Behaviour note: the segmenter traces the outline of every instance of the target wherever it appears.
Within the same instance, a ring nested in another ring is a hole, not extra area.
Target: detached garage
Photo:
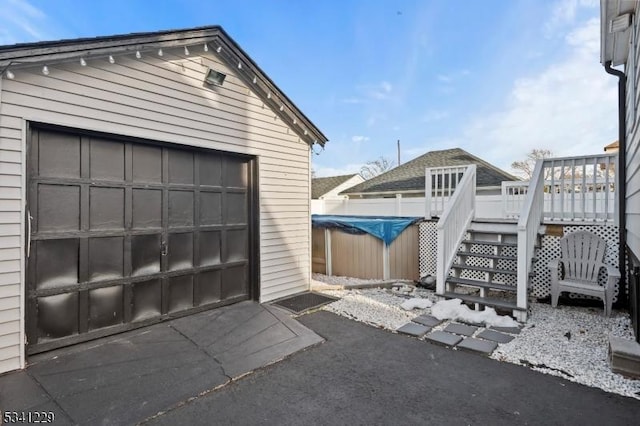
[[[309,289],[310,278],[310,146],[327,142],[325,137],[219,26],[198,29],[16,45],[0,47],[0,326],[0,372],[23,368],[28,355],[124,331],[167,319],[250,299],[265,302]]]

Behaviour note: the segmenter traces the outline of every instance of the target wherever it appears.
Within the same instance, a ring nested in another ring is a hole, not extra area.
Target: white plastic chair
[[[560,240],[561,258],[552,260],[548,265],[551,275],[551,290],[552,306],[556,307],[560,293],[564,291],[597,297],[604,301],[605,316],[610,316],[615,283],[620,277],[619,269],[603,263],[606,247],[606,241],[600,237],[587,231],[578,231],[566,235]],[[607,272],[608,278],[605,286],[598,285],[598,274],[604,267]]]

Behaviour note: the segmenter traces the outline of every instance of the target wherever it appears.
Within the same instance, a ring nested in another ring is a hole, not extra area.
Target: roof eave
[[[9,46],[0,46],[0,75],[10,66],[14,68],[35,66],[41,64],[68,61],[82,57],[87,60],[93,57],[104,57],[110,55],[119,55],[152,48],[172,48],[202,44],[206,44],[231,67],[243,82],[290,127],[296,132],[301,139],[311,146],[316,143],[324,147],[328,139],[276,85],[220,26],[209,26],[190,29],[153,32],[79,39],[17,44]]]
[[[619,16],[628,13],[634,13],[637,5],[636,0],[600,0],[600,7],[601,55],[600,61],[603,65],[607,62],[611,62],[612,66],[618,66],[626,63],[629,49],[629,42],[633,25],[623,31],[612,34],[609,30],[610,21]]]

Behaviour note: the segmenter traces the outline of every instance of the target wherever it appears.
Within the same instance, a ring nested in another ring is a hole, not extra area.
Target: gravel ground
[[[527,366],[537,371],[562,377],[589,386],[601,388],[606,391],[640,399],[640,380],[632,380],[611,372],[608,359],[608,334],[632,340],[633,336],[629,317],[626,313],[614,312],[610,318],[603,317],[603,309],[565,306],[554,308],[546,304],[532,303],[529,318],[519,335],[509,344],[500,344],[490,357],[498,360]],[[327,290],[323,292],[341,299],[326,306],[322,309],[374,326],[394,331],[415,317],[430,312],[430,308],[406,311],[399,306],[410,297],[419,297],[437,301],[433,291],[405,286],[400,290],[375,288],[371,289]],[[336,285],[370,284],[374,281],[314,274],[313,280]],[[446,321],[435,329],[445,328]]]

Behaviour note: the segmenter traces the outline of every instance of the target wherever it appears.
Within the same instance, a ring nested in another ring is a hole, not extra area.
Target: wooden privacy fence
[[[386,249],[383,241],[369,234],[351,234],[335,229],[312,228],[312,272],[317,273],[366,279],[396,279],[419,280],[419,262],[418,223],[407,227]]]

